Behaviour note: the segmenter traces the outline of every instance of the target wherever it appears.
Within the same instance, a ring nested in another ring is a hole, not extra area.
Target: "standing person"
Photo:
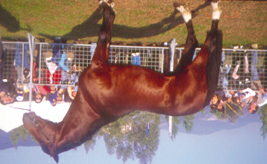
[[[51,62],[55,63],[57,66],[59,63],[61,58],[61,54],[63,46],[59,43],[63,43],[61,42],[61,38],[60,37],[56,37],[54,41],[54,43],[55,43],[57,44],[53,45],[53,51],[52,49],[53,56],[51,60]]]
[[[222,57],[220,70],[219,77],[219,82],[218,82],[220,87],[222,87],[222,89],[227,90],[228,86],[229,83],[227,79],[227,75],[229,72],[231,68],[231,64],[227,65],[227,64],[224,65],[225,56],[225,52],[223,50],[222,53]],[[225,66],[225,70],[224,68]]]
[[[135,52],[131,54],[132,56],[132,65],[139,65],[140,66],[141,65],[141,61],[140,54],[139,52]]]
[[[54,63],[50,61],[51,57],[50,58],[46,58],[46,64],[48,69],[45,70],[46,79],[49,84],[59,84],[61,80],[61,69],[58,69],[58,66]]]
[[[251,85],[252,83],[251,88],[253,89],[257,89],[258,87],[262,87],[262,86],[258,72],[257,68],[258,56],[258,52],[257,50],[253,50],[251,53],[251,83],[252,81]],[[252,48],[256,49],[258,47],[257,44],[253,44],[252,47]]]
[[[74,72],[71,76],[71,83],[72,85],[67,87],[67,91],[69,96],[72,100],[76,97],[78,89],[78,84],[79,74],[77,71],[75,74]]]
[[[2,41],[0,37],[0,40],[0,72],[0,103],[3,105],[10,104],[8,103],[12,103],[16,100],[11,96],[16,90],[16,89],[13,84],[13,81],[4,82],[3,79],[3,73],[6,60],[6,51],[4,51]]]
[[[28,54],[28,44],[25,44],[24,47],[24,54],[23,52],[21,56],[21,52],[20,54],[21,45],[20,47],[21,44],[17,43],[16,45],[15,56],[15,65],[18,77],[18,81],[22,82],[28,78],[29,78],[29,71],[30,73],[29,69]],[[23,58],[21,58],[22,55]],[[23,62],[23,66],[22,64]]]
[[[243,89],[244,88],[250,87],[250,80],[249,76],[250,78],[249,65],[248,58],[248,54],[245,50],[244,53],[245,51],[244,56],[244,71],[239,75],[237,74],[239,69],[242,64],[240,60],[238,60],[236,61],[236,65],[233,72],[232,73],[232,77],[236,83],[237,83],[239,88],[240,88],[241,85]]]

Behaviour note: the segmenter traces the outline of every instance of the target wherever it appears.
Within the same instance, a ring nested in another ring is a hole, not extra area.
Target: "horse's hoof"
[[[115,2],[114,4],[113,0],[99,0],[99,4],[102,5],[100,4],[105,3],[112,8],[115,6]]]
[[[190,13],[190,10],[185,6],[186,5],[181,3],[175,2],[174,2],[173,6],[179,11],[182,13]]]
[[[175,8],[182,6],[184,6],[186,5],[178,2],[174,2],[173,5]]]
[[[207,0],[210,1],[212,3],[217,3],[221,1],[219,0]]]

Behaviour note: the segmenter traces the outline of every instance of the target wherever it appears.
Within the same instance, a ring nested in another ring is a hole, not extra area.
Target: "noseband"
[[[34,124],[41,132],[46,139],[48,144],[49,144],[49,147],[48,148],[53,150],[56,151],[54,144],[55,144],[55,138],[57,130],[57,124],[56,126],[56,130],[54,135],[53,144],[44,132],[35,118],[33,119],[29,116],[28,116],[30,119]]]

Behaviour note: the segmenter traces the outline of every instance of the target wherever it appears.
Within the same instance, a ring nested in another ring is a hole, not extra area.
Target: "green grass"
[[[97,0],[12,0],[0,0],[0,34],[4,40],[20,40],[27,37],[27,33],[30,33],[37,38],[44,38],[46,42],[52,42],[54,37],[59,36],[65,39],[70,43],[74,42],[73,40],[78,38],[86,42],[97,40],[98,33],[102,20],[101,9],[99,7]],[[161,43],[176,38],[179,47],[184,44],[186,36],[186,29],[179,12],[173,16],[174,9],[170,0],[155,0],[115,1],[116,17],[112,31],[112,41],[119,41],[127,43],[134,42],[144,42],[146,45],[154,42]],[[267,46],[267,2],[243,2],[237,1],[233,2],[227,1],[222,1],[221,5],[223,12],[220,24],[220,28],[224,34],[224,47],[229,47],[233,45],[249,45],[253,43],[257,43],[262,47]],[[206,35],[206,31],[209,30],[211,22],[210,17],[211,13],[209,5],[200,9],[197,14],[193,19],[196,35],[199,41],[200,45],[204,43]],[[185,2],[192,10],[197,8],[205,2],[203,0],[189,1]]]

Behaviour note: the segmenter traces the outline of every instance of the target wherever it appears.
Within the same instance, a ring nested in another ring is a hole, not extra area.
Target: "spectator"
[[[57,104],[57,91],[55,86],[50,86],[50,90],[51,90],[48,96],[49,96],[48,99],[48,100],[51,104],[52,106],[56,106]]]
[[[57,65],[59,64],[61,57],[62,51],[61,53],[63,46],[63,45],[59,44],[63,42],[61,42],[61,38],[60,37],[56,37],[54,41],[54,43],[57,43],[53,45],[53,51],[52,49],[53,57],[51,58],[51,62],[56,64]]]
[[[227,90],[228,84],[229,84],[227,79],[227,75],[229,72],[231,68],[231,64],[229,64],[229,67],[226,63],[225,65],[223,64],[225,59],[225,53],[223,50],[222,55],[222,57],[220,70],[219,79],[219,85],[225,90]],[[225,66],[225,70],[223,69]]]
[[[249,66],[248,58],[248,54],[245,50],[244,59],[244,73],[243,71],[241,75],[239,75],[237,74],[239,69],[241,65],[241,61],[240,60],[236,60],[236,65],[233,72],[232,73],[232,77],[237,83],[239,87],[242,86],[244,88],[250,87],[250,80],[249,75],[250,77]]]
[[[17,44],[16,46],[15,55],[15,65],[18,77],[18,80],[22,82],[23,82],[26,78],[28,82],[28,80],[30,71],[29,71],[28,54],[28,44],[25,44],[23,48],[24,48],[24,53],[21,54],[20,51],[21,48],[20,47],[21,44]],[[23,60],[23,64],[22,66],[22,62]],[[23,59],[21,57],[22,55]]]
[[[61,69],[57,69],[58,67],[58,66],[50,60],[53,58],[49,57],[47,58],[46,59],[46,64],[48,68],[48,69],[45,70],[45,72],[46,78],[48,83],[53,84],[59,84],[61,80]]]
[[[57,101],[57,104],[63,103],[62,102],[64,98],[64,94],[67,88],[67,86],[61,86],[59,90],[57,92],[57,99],[56,97]]]
[[[79,74],[77,71],[75,74],[74,72],[71,76],[71,82],[72,86],[68,86],[67,90],[69,97],[73,100],[77,94],[78,88],[78,82]]]
[[[141,65],[141,61],[140,54],[139,52],[135,52],[131,54],[132,56],[132,65],[139,65],[140,66]]]
[[[6,51],[4,51],[2,43],[2,41],[0,38],[0,62],[1,60],[0,67],[0,99],[1,97],[0,102],[2,105],[6,105],[14,102],[15,100],[12,96],[16,90],[14,85],[14,81],[13,80],[7,81],[3,81],[3,73],[6,60]]]
[[[40,103],[42,102],[44,97],[51,91],[49,87],[48,86],[40,85],[35,85],[33,89],[34,91],[34,100],[36,103]]]
[[[248,109],[249,113],[253,114],[258,110],[259,106],[257,104],[258,97],[255,91],[254,91],[249,88],[247,88],[241,91],[239,92],[241,93],[245,93],[240,96],[240,97],[247,100],[248,105],[249,103]]]
[[[259,106],[260,107],[261,107],[267,104],[267,93],[266,89],[265,89],[262,87],[258,87],[259,90],[262,94],[262,103],[257,105]]]

